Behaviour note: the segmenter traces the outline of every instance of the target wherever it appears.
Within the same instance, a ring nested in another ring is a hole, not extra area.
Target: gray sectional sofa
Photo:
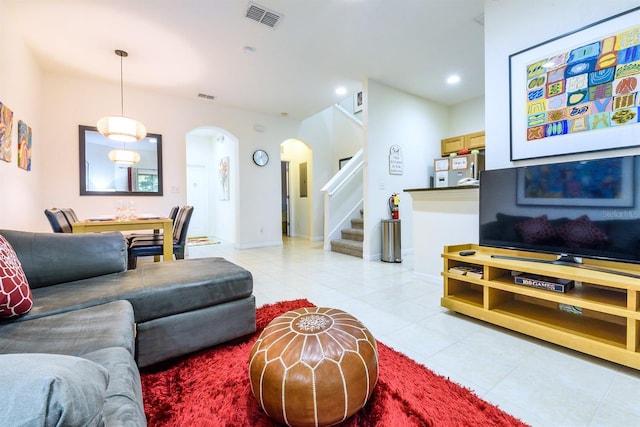
[[[3,425],[85,425],[134,426],[146,425],[138,367],[149,366],[255,332],[255,304],[252,275],[246,270],[221,258],[188,259],[173,262],[144,264],[133,270],[127,270],[127,243],[121,233],[78,234],[36,233],[8,230],[0,231],[16,252],[33,293],[34,306],[29,313],[16,319],[0,321],[0,360],[4,369],[0,369],[0,419]]]

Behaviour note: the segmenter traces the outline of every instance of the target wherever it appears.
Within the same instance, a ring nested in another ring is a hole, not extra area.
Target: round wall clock
[[[268,163],[269,159],[269,157],[266,151],[259,149],[260,150],[256,150],[253,154],[253,160],[256,165],[260,166],[264,166]]]

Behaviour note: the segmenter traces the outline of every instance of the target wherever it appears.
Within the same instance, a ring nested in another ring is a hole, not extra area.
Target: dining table
[[[172,219],[163,217],[138,217],[123,219],[117,219],[113,217],[96,217],[74,222],[72,228],[72,233],[84,233],[114,231],[119,231],[123,232],[130,231],[148,230],[163,231],[163,252],[162,261],[173,261],[173,223]]]

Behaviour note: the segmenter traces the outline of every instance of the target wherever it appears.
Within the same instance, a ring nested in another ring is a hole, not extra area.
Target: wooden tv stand
[[[529,252],[483,247],[472,244],[445,246],[442,256],[444,261],[444,292],[440,305],[453,311],[597,357],[640,370],[640,279],[616,274],[568,266],[526,261],[493,258],[492,255],[554,260],[555,256]],[[576,286],[565,293],[534,288],[515,284],[512,271],[573,280]],[[623,273],[640,274],[640,265],[596,260],[584,260],[585,265],[600,267]],[[448,272],[450,267],[469,266],[482,270],[482,277],[475,277]],[[462,256],[458,253],[464,250],[475,250],[475,255]]]

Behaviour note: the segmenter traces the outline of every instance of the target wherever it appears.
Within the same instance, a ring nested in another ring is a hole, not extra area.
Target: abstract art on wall
[[[572,206],[623,207],[634,207],[634,161],[631,156],[626,157],[604,158],[597,161],[583,161],[567,162],[538,165],[532,165],[522,168],[518,168],[517,181],[517,205],[540,205],[563,206],[569,198]]]
[[[516,160],[627,147],[639,145],[636,135],[639,131],[640,81],[640,7],[595,23],[584,28],[537,45],[510,56],[511,144],[511,160]]]
[[[10,163],[12,158],[11,153],[11,141],[13,122],[13,112],[7,106],[0,102],[0,159]]]
[[[221,158],[219,166],[220,192],[221,190],[220,199],[222,201],[226,201],[230,200],[229,174],[229,157],[227,156]]]
[[[28,171],[32,170],[31,169],[32,141],[32,130],[24,121],[20,120],[18,122],[18,154],[17,158],[18,163],[18,167]]]

